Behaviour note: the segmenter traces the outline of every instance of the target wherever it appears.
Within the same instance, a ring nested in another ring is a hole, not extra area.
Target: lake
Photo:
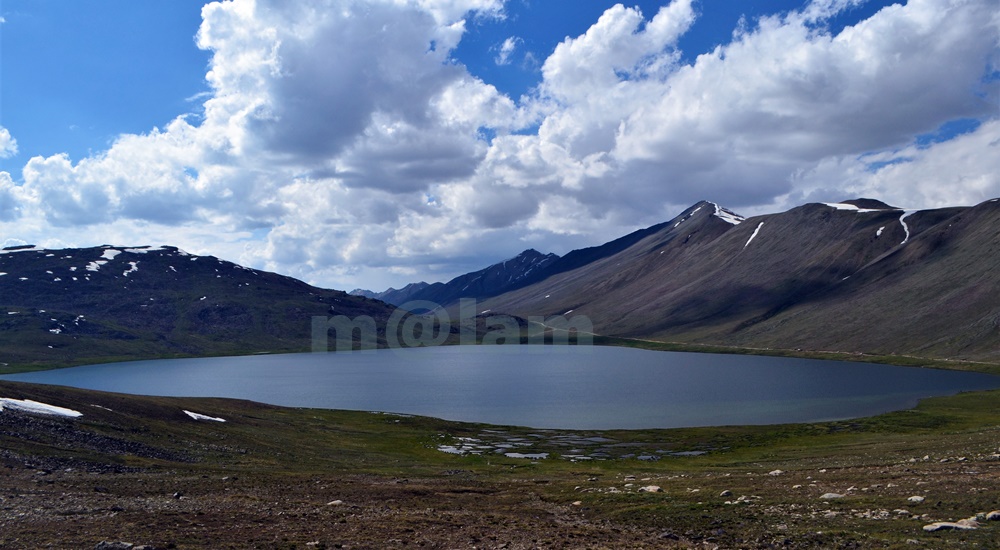
[[[643,429],[745,424],[799,423],[861,417],[913,407],[920,398],[953,394],[962,391],[1000,388],[1000,377],[982,374],[870,364],[756,356],[666,352],[597,346],[447,346],[430,348],[342,353],[273,355],[145,361],[97,365],[2,376],[3,379],[145,395],[240,398],[283,406],[376,411],[432,416],[451,420],[562,429]]]

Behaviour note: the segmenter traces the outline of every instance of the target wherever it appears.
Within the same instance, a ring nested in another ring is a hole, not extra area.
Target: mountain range
[[[714,203],[701,201],[670,220],[600,246],[571,252],[520,278],[513,287],[480,288],[463,296],[480,299],[478,310],[522,316],[587,315],[598,334],[639,339],[741,347],[820,350],[990,361],[1000,360],[1000,200],[995,199],[973,206],[914,211],[894,207],[875,199],[857,199],[836,203],[811,203],[780,213],[744,218]],[[444,307],[453,305],[464,293],[454,292],[437,300]],[[452,280],[465,281],[471,274]]]
[[[914,211],[901,209],[870,198],[834,203],[810,203],[780,213],[744,218],[712,202],[700,201],[673,219],[594,247],[572,251],[561,257],[532,250],[444,283],[417,283],[379,293],[321,289],[282,275],[247,268],[210,256],[195,256],[173,247],[102,247],[56,250],[17,246],[0,250],[0,367],[53,366],[130,359],[310,350],[312,316],[371,316],[378,326],[380,343],[395,306],[416,300],[452,308],[462,298],[476,298],[477,310],[520,317],[587,316],[599,335],[645,340],[740,347],[897,355],[998,362],[1000,356],[1000,198],[973,206]]]
[[[372,316],[381,327],[394,309],[387,304],[337,291],[317,288],[289,277],[245,267],[210,256],[196,256],[174,247],[103,247],[51,250],[28,246],[0,249],[0,369],[6,366],[52,366],[147,358],[303,351],[311,349],[311,316]]]
[[[701,202],[623,251],[483,302],[482,309],[519,315],[588,315],[599,334],[645,339],[764,348],[791,348],[995,361],[1000,357],[1000,200],[991,200],[975,206],[916,211],[901,210],[874,200],[862,199],[830,204],[808,204],[781,213],[738,220],[721,216],[716,204]]]
[[[393,288],[378,292],[362,289],[354,289],[350,294],[382,300],[398,306],[410,301],[425,300],[441,305],[452,305],[462,298],[484,299],[519,289],[552,276],[584,266],[620,252],[669,225],[671,221],[645,228],[601,245],[574,250],[561,257],[553,253],[543,254],[533,249],[527,249],[516,256],[477,271],[458,276],[446,283],[429,284],[425,282],[411,283],[398,290]],[[718,207],[721,218],[737,223],[744,218],[728,210]]]

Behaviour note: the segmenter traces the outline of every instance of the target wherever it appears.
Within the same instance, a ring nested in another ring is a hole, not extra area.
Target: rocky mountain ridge
[[[6,365],[76,364],[109,360],[310,350],[312,315],[368,315],[384,324],[393,309],[382,302],[315,287],[289,277],[245,267],[210,256],[196,256],[174,247],[101,247],[55,250],[27,246],[0,249],[0,369]]]

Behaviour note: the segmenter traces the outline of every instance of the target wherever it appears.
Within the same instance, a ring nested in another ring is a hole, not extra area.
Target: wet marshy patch
[[[602,433],[581,433],[556,430],[533,430],[522,433],[514,430],[492,429],[483,429],[472,435],[438,434],[435,449],[446,453],[467,456],[487,456],[500,455],[510,458],[520,458],[536,460],[554,458],[575,461],[634,459],[645,461],[656,461],[664,458],[702,455],[714,450],[709,448],[685,449],[676,449],[674,444],[652,441],[625,441],[610,437]]]

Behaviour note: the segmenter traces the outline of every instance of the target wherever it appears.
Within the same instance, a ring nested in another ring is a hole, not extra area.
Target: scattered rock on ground
[[[972,530],[978,528],[978,526],[975,522],[967,523],[962,523],[967,520],[962,520],[959,522],[936,522],[924,526],[922,530],[929,532],[934,532],[948,530]]]
[[[844,495],[836,493],[826,493],[820,496],[819,498],[823,500],[839,499],[844,497]]]
[[[913,503],[920,503],[924,501],[925,497],[917,495],[907,498],[908,502]]]
[[[652,485],[648,485],[650,486],[645,486],[640,488],[639,491],[642,492],[650,492],[655,493],[662,492],[662,488],[660,486]]]

